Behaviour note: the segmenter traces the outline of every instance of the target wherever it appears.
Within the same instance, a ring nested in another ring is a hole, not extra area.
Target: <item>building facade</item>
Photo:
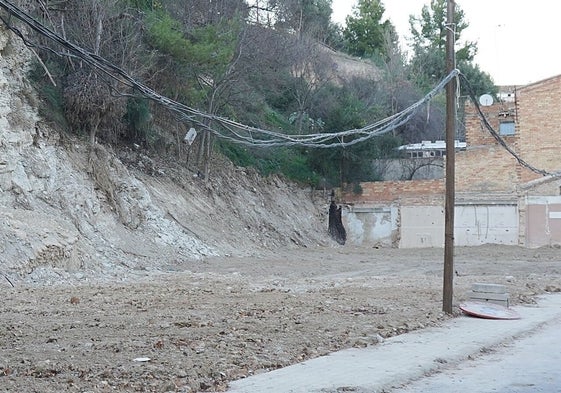
[[[561,75],[538,82],[517,88],[511,87],[504,99],[478,107],[473,103],[466,104],[465,113],[466,138],[465,150],[457,151],[455,161],[456,190],[455,213],[455,245],[467,246],[491,243],[536,247],[561,244]],[[445,179],[361,183],[362,195],[344,194],[341,199],[347,207],[344,214],[350,243],[399,247],[442,247],[444,243],[444,217]],[[489,130],[479,114],[480,108],[494,132]]]

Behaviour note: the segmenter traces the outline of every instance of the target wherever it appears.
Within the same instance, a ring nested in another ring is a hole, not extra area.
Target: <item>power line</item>
[[[146,85],[136,80],[121,68],[113,64],[107,60],[68,41],[7,0],[0,0],[0,6],[10,14],[24,23],[33,30],[64,48],[67,51],[57,51],[53,48],[35,44],[28,40],[22,32],[3,17],[0,18],[7,27],[22,39],[25,45],[45,50],[61,57],[78,58],[102,74],[135,91],[142,97],[151,100],[178,115],[179,120],[209,131],[218,137],[236,143],[250,146],[263,147],[298,146],[317,148],[337,148],[351,146],[392,131],[406,123],[426,105],[455,77],[461,77],[466,83],[470,97],[476,107],[478,113],[486,128],[502,147],[514,157],[519,164],[538,174],[545,175],[559,175],[532,166],[519,156],[492,127],[483,113],[467,78],[456,69],[450,72],[424,97],[400,112],[359,129],[354,129],[331,133],[319,133],[300,135],[293,135],[250,126],[219,116],[203,112],[161,95]],[[220,125],[221,129],[212,127],[212,123]],[[131,96],[131,94],[121,93],[122,96]],[[353,139],[345,141],[346,137],[353,137]]]
[[[493,128],[490,124],[487,118],[481,109],[480,105],[474,93],[471,85],[467,78],[462,74],[459,75],[465,82],[468,90],[468,94],[475,106],[477,110],[479,116],[484,125],[487,130],[500,145],[510,154],[515,158],[520,165],[538,174],[545,176],[552,175],[556,175],[560,173],[551,173],[545,170],[536,168],[536,167],[530,164],[520,157]]]
[[[88,51],[68,41],[7,0],[0,0],[0,6],[9,12],[13,16],[23,22],[36,32],[61,46],[66,51],[57,51],[50,47],[40,46],[29,41],[20,30],[2,18],[7,27],[20,37],[27,46],[43,49],[62,57],[78,58],[102,74],[133,90],[143,97],[151,100],[177,114],[180,120],[194,124],[211,132],[218,137],[240,144],[263,147],[296,146],[323,148],[345,147],[357,144],[392,131],[406,123],[443,89],[450,80],[458,75],[459,71],[455,70],[448,75],[420,100],[398,113],[362,128],[330,133],[320,133],[300,135],[293,135],[254,127],[233,121],[223,117],[205,113],[159,94],[144,84],[136,80],[122,69],[98,55]],[[221,128],[214,127],[210,124],[219,124]],[[131,94],[121,94],[126,97]]]

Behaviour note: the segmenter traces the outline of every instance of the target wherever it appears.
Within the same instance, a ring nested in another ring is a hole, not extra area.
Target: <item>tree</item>
[[[195,65],[193,69],[198,85],[198,89],[204,100],[206,107],[206,112],[211,115],[218,114],[230,100],[229,96],[233,91],[233,83],[237,73],[236,64],[239,57],[238,46],[240,35],[240,26],[236,20],[221,20],[220,22],[197,29],[191,32],[194,38],[192,50],[192,60]],[[210,131],[206,130],[202,134],[199,141],[199,152],[197,156],[197,164],[203,159],[205,179],[209,179],[210,167],[210,160],[213,149],[214,139]],[[207,127],[212,128],[212,120],[205,120]]]
[[[298,37],[309,36],[324,42],[328,35],[331,24],[332,4],[332,0],[268,0],[264,6],[273,11],[275,16],[275,27],[282,30],[295,32]]]
[[[387,43],[387,36],[391,37],[390,41],[397,42],[397,35],[394,27],[389,20],[382,21],[385,8],[380,0],[359,0],[358,4],[353,11],[353,15],[346,17],[346,26],[343,32],[344,39],[346,40],[348,53],[356,56],[365,57],[371,57],[378,55],[385,59],[391,50]]]
[[[289,91],[294,98],[294,102],[296,105],[295,111],[292,116],[298,133],[305,133],[308,131],[319,131],[313,129],[317,122],[311,116],[310,111],[314,96],[330,82],[332,78],[330,61],[325,49],[316,42],[309,39],[301,39],[293,46],[293,62],[291,66],[291,74],[292,78]]]
[[[447,22],[447,0],[431,0],[430,6],[423,6],[420,16],[410,16],[410,30],[412,37],[413,56],[410,65],[411,75],[416,84],[424,90],[430,89],[446,75],[446,48]],[[462,41],[462,33],[470,24],[465,20],[465,15],[462,9],[456,4],[454,16],[454,27],[456,43],[456,63],[461,72],[474,78],[474,90],[479,94],[486,92],[496,93],[496,89],[489,75],[484,73],[472,64],[477,52],[477,43],[469,41]]]
[[[431,0],[430,7],[424,4],[420,16],[410,15],[409,20],[411,33],[413,37],[414,47],[415,50],[424,50],[435,49],[440,51],[444,51],[446,46],[447,28],[447,0]],[[460,42],[461,33],[470,25],[465,21],[463,10],[458,6],[456,6],[454,16],[456,42]],[[457,60],[473,60],[477,50],[477,45],[473,42],[466,42],[457,52]]]
[[[216,15],[206,12],[201,24],[191,25],[178,17],[186,14],[182,12],[174,14],[164,10],[148,14],[147,22],[149,43],[162,55],[159,60],[167,65],[168,73],[162,73],[158,70],[154,70],[154,74],[159,74],[159,84],[165,87],[164,91],[175,99],[189,104],[210,115],[222,114],[231,99],[238,72],[236,67],[240,55],[239,46],[244,27],[239,18],[220,18],[221,11],[216,9]],[[203,164],[204,179],[208,179],[210,169],[209,165],[213,148],[214,138],[208,129],[212,128],[212,120],[208,116],[203,120],[202,129],[195,144],[198,151],[196,165]]]
[[[49,18],[54,23],[58,20],[56,28],[68,40],[79,45],[95,55],[105,58],[133,75],[141,75],[147,68],[142,47],[138,14],[123,11],[121,0],[97,0],[87,1],[69,0],[54,7]],[[62,95],[64,99],[64,111],[69,124],[77,130],[88,132],[92,146],[98,136],[110,141],[116,141],[126,129],[123,119],[126,109],[126,102],[113,93],[122,89],[118,82],[96,72],[81,62],[68,60],[64,68]]]
[[[482,71],[478,65],[472,62],[461,62],[458,66],[462,73],[470,83],[468,87],[462,77],[461,82],[462,91],[465,92],[464,95],[468,95],[472,93],[477,97],[483,94],[488,94],[495,95],[498,93],[498,89],[495,85],[490,75],[486,72]]]
[[[431,0],[430,6],[424,5],[419,16],[410,15],[409,21],[412,38],[413,57],[411,63],[411,68],[413,75],[418,81],[418,85],[424,88],[429,88],[443,78],[446,73],[446,57],[447,21],[447,0]],[[464,13],[460,6],[455,6],[454,23],[456,46],[456,62],[472,61],[477,51],[477,44],[472,42],[461,43],[461,34],[469,25],[464,18]]]

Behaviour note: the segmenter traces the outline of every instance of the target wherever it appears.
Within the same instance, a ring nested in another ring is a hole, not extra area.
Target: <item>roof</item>
[[[397,149],[400,150],[442,150],[446,149],[446,142],[442,140],[438,140],[434,142],[430,141],[421,141],[423,142],[399,146]],[[466,142],[460,142],[459,140],[455,140],[455,147],[458,149],[466,148]]]

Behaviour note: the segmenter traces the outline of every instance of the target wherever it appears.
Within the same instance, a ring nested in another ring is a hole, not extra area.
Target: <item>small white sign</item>
[[[561,212],[550,212],[549,214],[549,218],[554,219],[561,219]]]
[[[195,129],[194,128],[190,128],[186,135],[185,134],[184,141],[186,142],[190,145],[192,145],[192,144],[195,139],[197,135],[197,133]]]

